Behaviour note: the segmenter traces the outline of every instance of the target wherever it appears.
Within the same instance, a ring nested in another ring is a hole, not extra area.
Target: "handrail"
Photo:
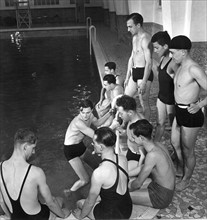
[[[96,27],[93,25],[92,24],[89,28],[89,41],[90,53],[91,56],[92,52],[92,30],[94,30],[93,33],[94,33],[93,37],[94,35],[94,39],[96,42]]]
[[[91,17],[87,17],[86,20],[87,36],[87,39],[89,34],[88,31],[89,33],[89,28],[92,24],[92,20]]]

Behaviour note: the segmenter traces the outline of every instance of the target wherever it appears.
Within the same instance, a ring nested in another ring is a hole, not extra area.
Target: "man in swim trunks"
[[[152,135],[153,127],[146,119],[142,119],[135,122],[136,123],[131,124],[129,128],[133,138],[136,143],[143,146],[147,153],[146,155],[144,164],[137,178],[129,183],[130,190],[135,192],[130,192],[133,204],[142,205],[160,209],[168,207],[172,200],[174,192],[175,182],[175,172],[174,165],[169,154],[168,150],[164,146],[157,142],[153,142],[151,135]],[[150,174],[152,179],[152,181],[148,185],[144,187],[143,185],[145,181]]]
[[[171,138],[171,142],[176,151],[177,159],[177,175],[182,177],[181,181],[176,185],[176,190],[181,191],[188,187],[194,168],[196,164],[196,159],[194,149],[198,133],[204,122],[204,117],[203,113],[201,109],[207,105],[207,97],[200,101],[200,94],[201,90],[207,91],[207,76],[198,64],[192,59],[190,55],[191,43],[190,39],[185,36],[182,35],[174,37],[171,41],[170,47],[170,51],[172,54],[172,58],[177,64],[181,64],[175,75],[174,82],[175,91],[174,89],[175,103],[175,118],[173,122]]]
[[[5,212],[10,214],[11,219],[20,220],[26,219],[35,220],[46,220],[50,217],[54,217],[67,218],[70,213],[67,208],[61,209],[60,200],[52,196],[49,188],[46,182],[46,177],[42,169],[28,163],[27,164],[27,160],[35,153],[35,149],[37,142],[37,137],[35,133],[29,129],[25,128],[17,131],[14,138],[14,148],[12,156],[7,160],[3,161],[0,166],[0,199],[2,208]],[[46,203],[47,204],[41,204],[38,199],[40,193],[41,197],[42,196]]]
[[[169,46],[171,39],[167,31],[160,31],[153,35],[151,41],[153,43],[154,51],[158,56],[160,59],[159,63],[157,63],[153,62],[153,72],[157,75],[159,83],[159,89],[157,101],[156,105],[157,107],[157,114],[158,116],[157,121],[157,125],[155,133],[154,141],[156,141],[160,142],[165,130],[165,123],[167,118],[168,118],[170,126],[172,126],[172,124],[174,117],[174,103],[175,105],[174,96],[174,83],[173,81],[174,75],[178,68],[178,64],[175,63],[169,55],[170,55],[169,48]]]
[[[140,103],[142,107],[145,118],[149,120],[150,118],[150,109],[149,100],[150,90],[151,84],[153,80],[152,63],[152,51],[151,38],[149,34],[143,29],[143,18],[140,14],[136,13],[131,13],[127,18],[127,26],[128,30],[132,35],[132,52],[128,62],[128,67],[126,77],[124,84],[125,88],[125,94],[133,97],[138,89]]]
[[[127,147],[128,149],[126,155],[128,161],[129,171],[129,175],[130,177],[135,176],[137,176],[139,171],[140,171],[139,163],[140,157],[140,150],[141,150],[139,145],[137,145],[131,137],[131,132],[129,132],[129,128],[130,124],[136,121],[144,118],[144,116],[136,111],[136,102],[134,98],[126,95],[123,95],[116,100],[116,105],[119,116],[127,126],[126,130],[120,129],[118,128],[122,136],[127,136]]]
[[[92,219],[129,219],[131,215],[132,211],[132,202],[129,194],[128,185],[128,176],[127,161],[125,156],[115,154],[115,150],[116,136],[114,132],[110,128],[106,127],[101,127],[95,131],[93,141],[94,145],[94,149],[97,154],[101,156],[102,161],[99,167],[95,169],[92,175],[90,191],[86,200],[81,200],[77,202],[78,209],[74,210],[73,214],[76,218],[81,219],[85,218],[86,216]],[[100,196],[100,199],[97,198]]]
[[[78,176],[79,180],[75,182],[71,188],[69,189],[64,190],[65,194],[68,195],[73,191],[77,191],[80,187],[82,187],[88,183],[89,181],[89,177],[86,171],[80,158],[80,156],[84,154],[86,148],[83,142],[84,137],[87,136],[93,139],[94,131],[90,126],[93,125],[97,127],[101,126],[111,115],[110,111],[102,117],[103,118],[98,119],[94,116],[92,112],[93,110],[93,105],[91,101],[87,99],[81,102],[80,107],[80,111],[78,115],[73,119],[68,127],[65,135],[64,146],[64,153],[66,158]]]

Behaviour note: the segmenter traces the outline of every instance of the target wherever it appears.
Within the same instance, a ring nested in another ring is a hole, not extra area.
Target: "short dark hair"
[[[27,143],[31,145],[34,144],[36,144],[37,140],[38,139],[36,134],[34,130],[30,128],[21,128],[17,130],[14,136],[14,144],[18,144],[16,143],[22,144]]]
[[[116,141],[116,135],[113,131],[113,130],[108,127],[102,127],[95,130],[96,139],[94,140],[98,143],[104,144],[107,147],[113,147],[115,145]]]
[[[130,130],[133,130],[134,136],[135,134],[138,138],[141,135],[150,140],[151,138],[152,133],[153,129],[153,127],[148,120],[144,119],[140,119],[142,120],[138,120],[134,123],[132,123],[129,127]]]
[[[134,98],[127,95],[124,95],[120,97],[116,100],[116,104],[118,107],[122,107],[125,111],[133,110],[131,111],[136,111],[136,102]]]
[[[103,81],[107,81],[109,85],[110,84],[116,84],[116,77],[112,74],[107,74],[103,77]]]
[[[92,101],[88,100],[90,99],[86,99],[82,101],[81,101],[79,105],[79,107],[80,109],[85,108],[91,107],[89,108],[93,109],[93,105]]]
[[[133,13],[129,15],[128,15],[126,19],[127,21],[131,19],[132,19],[135,25],[140,24],[142,27],[143,23],[143,18],[141,14],[137,13]]]
[[[166,43],[169,47],[171,39],[167,31],[160,31],[156,33],[152,36],[151,41],[153,43],[157,42],[159,44],[162,46],[164,46]]]
[[[107,67],[111,70],[112,68],[115,72],[116,68],[116,63],[114,62],[107,62],[106,64],[105,62],[105,67]]]

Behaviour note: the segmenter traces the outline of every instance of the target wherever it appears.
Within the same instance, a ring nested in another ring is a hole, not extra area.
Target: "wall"
[[[205,0],[200,0],[198,5],[197,1],[193,1],[192,4],[192,11],[191,16],[192,16],[190,28],[190,37],[192,40],[193,41],[207,41],[207,1]]]

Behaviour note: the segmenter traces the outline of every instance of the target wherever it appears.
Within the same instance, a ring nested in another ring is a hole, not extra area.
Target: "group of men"
[[[98,118],[93,115],[93,103],[89,100],[84,100],[80,105],[80,112],[71,122],[66,132],[64,144],[64,155],[80,179],[75,182],[71,188],[64,190],[68,195],[87,184],[90,180],[80,158],[86,150],[83,140],[85,136],[92,138],[95,152],[103,158],[100,166],[94,170],[91,179],[91,186],[87,199],[78,202],[73,214],[76,218],[81,219],[88,216],[92,219],[129,219],[132,211],[132,203],[149,206],[156,208],[166,208],[172,200],[175,188],[179,191],[184,190],[190,183],[196,161],[194,149],[198,131],[202,127],[204,120],[202,109],[207,103],[207,97],[200,101],[199,95],[201,89],[207,90],[207,76],[201,68],[190,56],[191,43],[190,39],[183,35],[177,36],[167,41],[160,41],[166,33],[161,33],[153,38],[143,29],[143,17],[136,12],[127,17],[127,27],[132,36],[132,52],[129,59],[127,72],[125,81],[121,76],[115,74],[115,67],[112,61],[105,65],[105,75],[103,79],[104,88],[101,93],[100,100],[96,106]],[[2,209],[13,219],[49,219],[49,215],[58,216],[65,219],[70,213],[67,208],[62,208],[62,201],[53,197],[46,182],[45,175],[42,169],[28,164],[27,160],[35,151],[37,140],[35,133],[27,129],[19,129],[15,135],[14,144],[14,150],[11,158],[1,163],[0,190],[0,200]],[[173,163],[167,148],[158,141],[162,135],[162,129],[157,128],[157,140],[154,141],[152,136],[153,128],[150,122],[150,110],[149,99],[150,89],[153,78],[152,44],[159,55],[161,59],[157,69],[159,75],[163,71],[169,75],[159,79],[169,81],[169,88],[173,82],[174,104],[163,99],[163,86],[160,90],[158,105],[160,115],[165,115],[169,105],[175,106],[175,116],[172,120],[171,142],[176,155],[176,168]],[[127,152],[122,151],[117,155],[114,149],[120,139],[114,134],[118,131],[120,136],[127,135]],[[134,96],[137,91],[144,115],[138,112]],[[40,203],[38,199],[38,192],[44,198],[46,205]],[[181,176],[180,182],[175,184],[176,175]],[[98,128],[94,130],[90,127],[92,124]],[[147,181],[150,175],[151,180]]]

